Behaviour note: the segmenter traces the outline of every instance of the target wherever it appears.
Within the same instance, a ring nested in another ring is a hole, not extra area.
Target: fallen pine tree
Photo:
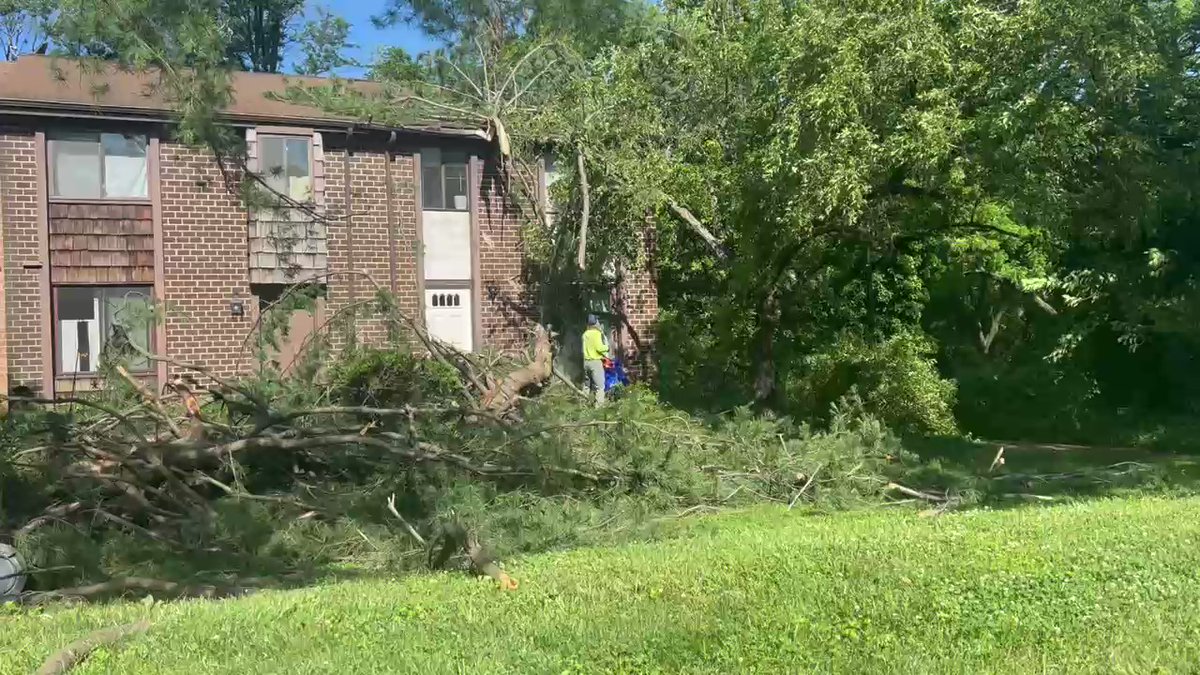
[[[883,499],[883,490],[904,459],[898,443],[883,427],[867,418],[844,416],[827,434],[746,413],[721,421],[701,420],[660,405],[650,392],[638,389],[603,410],[592,410],[571,387],[550,387],[552,353],[549,330],[535,327],[527,361],[504,361],[463,354],[432,339],[398,310],[381,290],[378,304],[389,316],[398,339],[392,349],[356,349],[339,356],[316,377],[306,370],[230,381],[198,366],[146,353],[145,358],[167,361],[177,375],[163,394],[149,390],[117,365],[110,372],[113,390],[100,397],[57,400],[15,399],[5,427],[3,536],[23,551],[32,583],[23,598],[30,603],[136,594],[176,597],[217,597],[303,581],[345,560],[383,569],[460,568],[491,577],[506,589],[516,585],[499,564],[503,556],[651,526],[663,514],[759,501],[840,503]],[[229,573],[232,569],[261,571],[253,578]]]

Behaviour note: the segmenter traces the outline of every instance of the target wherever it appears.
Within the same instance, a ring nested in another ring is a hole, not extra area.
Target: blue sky
[[[432,48],[434,44],[416,28],[400,25],[385,29],[376,29],[371,20],[372,16],[381,13],[388,0],[320,0],[309,4],[309,14],[314,6],[324,6],[347,20],[352,25],[351,42],[358,46],[348,54],[363,64],[369,64],[377,51],[383,47],[398,46],[415,55]],[[363,69],[348,68],[340,70],[339,75],[352,77],[362,75]]]

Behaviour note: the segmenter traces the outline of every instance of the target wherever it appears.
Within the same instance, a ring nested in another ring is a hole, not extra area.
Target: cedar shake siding
[[[255,367],[253,330],[261,306],[277,298],[287,284],[304,280],[324,287],[319,311],[291,320],[296,331],[275,359],[286,369],[306,336],[318,327],[331,327],[333,348],[389,343],[389,321],[376,313],[376,284],[393,292],[400,309],[438,335],[468,349],[521,354],[528,348],[537,311],[525,275],[520,216],[490,155],[491,145],[472,130],[366,129],[300,106],[265,103],[256,109],[254,96],[283,87],[279,76],[240,74],[235,78],[236,108],[228,117],[249,142],[249,167],[309,205],[308,214],[281,216],[302,225],[286,252],[269,230],[280,213],[251,214],[231,189],[241,177],[224,173],[210,153],[172,141],[167,111],[118,88],[128,75],[112,75],[114,107],[79,105],[79,93],[53,81],[42,59],[0,65],[0,234],[3,238],[4,331],[0,336],[0,363],[7,367],[7,391],[18,385],[47,396],[100,387],[94,368],[109,338],[141,302],[165,318],[153,326],[143,320],[132,339],[182,364],[197,364],[223,378],[247,374]],[[657,301],[652,273],[652,232],[646,231],[647,263],[624,273],[612,305],[627,318],[613,333],[634,372],[650,375]],[[156,388],[178,368],[143,362],[132,370]],[[283,175],[267,177],[260,166],[285,164]],[[281,143],[270,138],[296,141],[284,151]]]
[[[51,282],[55,284],[82,284],[105,283],[128,285],[151,285],[154,281],[154,245],[152,208],[150,204],[56,203],[49,203],[49,235]]]

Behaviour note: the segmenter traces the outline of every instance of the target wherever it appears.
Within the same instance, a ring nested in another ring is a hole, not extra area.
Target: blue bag
[[[629,386],[630,381],[619,359],[611,359],[611,367],[605,367],[605,393],[619,386]]]

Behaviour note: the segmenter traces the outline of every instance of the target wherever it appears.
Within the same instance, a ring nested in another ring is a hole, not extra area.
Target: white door
[[[464,352],[473,351],[473,331],[471,293],[470,289],[426,289],[426,321],[429,332],[435,338],[452,345]]]

